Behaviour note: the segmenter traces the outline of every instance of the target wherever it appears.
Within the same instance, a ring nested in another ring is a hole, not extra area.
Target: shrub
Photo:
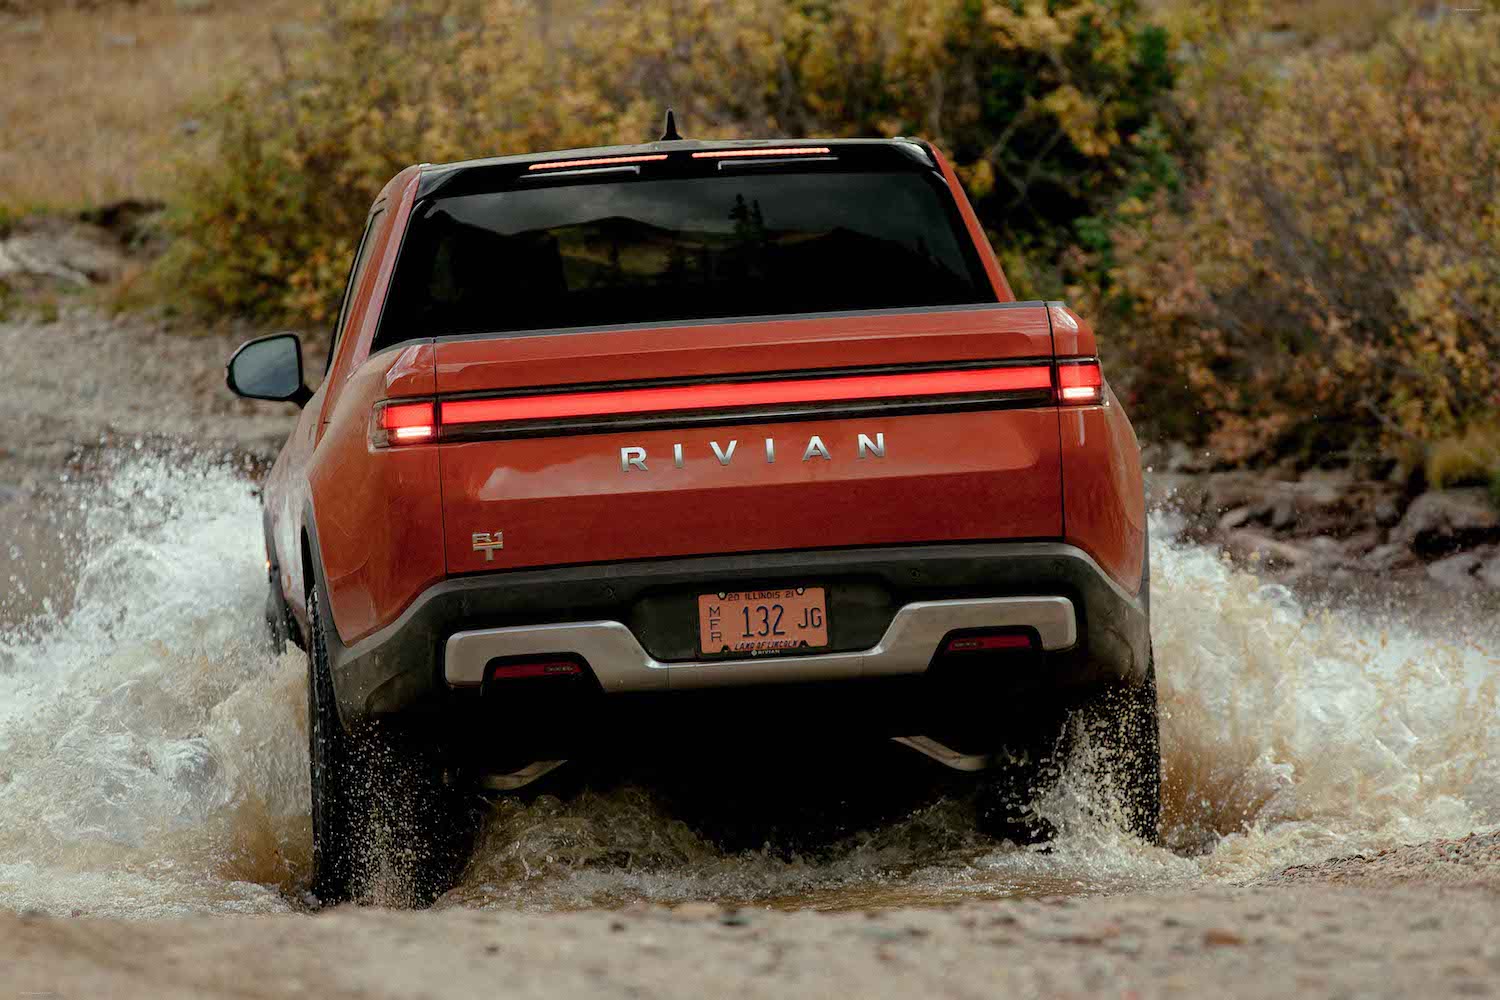
[[[359,224],[381,184],[407,163],[653,138],[663,106],[674,104],[689,136],[924,135],[953,154],[1003,252],[1062,249],[1082,226],[1107,243],[1107,228],[1096,220],[1140,175],[1156,146],[1145,140],[1172,82],[1165,34],[1145,21],[1135,0],[897,0],[875,6],[861,0],[548,0],[354,0],[328,6],[319,23],[289,43],[279,74],[239,85],[206,116],[220,146],[216,162],[192,173],[172,222],[178,239],[159,273],[167,285],[197,307],[301,324],[326,322],[336,305]],[[1057,285],[1050,266],[1040,265],[1021,288]]]
[[[1204,137],[1201,175],[1176,205],[1164,195],[1121,216],[1108,295],[1114,315],[1128,321],[1136,397],[1169,429],[1206,441],[1230,462],[1288,453],[1308,460],[1335,452],[1363,452],[1446,439],[1500,411],[1500,47],[1500,15],[1430,24],[1409,20],[1369,50],[1307,56],[1288,65],[1285,78],[1264,90],[1223,94],[1214,134]]]
[[[1474,424],[1462,434],[1437,441],[1428,449],[1425,470],[1428,483],[1435,488],[1446,488],[1456,486],[1489,486],[1492,482],[1500,486],[1500,422],[1485,424]]]

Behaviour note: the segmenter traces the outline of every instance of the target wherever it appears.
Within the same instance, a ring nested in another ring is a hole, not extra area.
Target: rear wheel
[[[1161,758],[1154,662],[1148,661],[1146,676],[1139,682],[1114,684],[1098,688],[1061,711],[1056,726],[1009,754],[1009,759],[986,771],[978,799],[980,828],[993,835],[1027,844],[1050,839],[1056,835],[1054,824],[1037,811],[1037,806],[1057,787],[1066,767],[1074,770],[1090,801],[1087,807],[1149,843],[1159,843]]]
[[[444,782],[440,762],[429,746],[391,727],[371,723],[347,732],[338,717],[328,660],[326,627],[315,590],[309,598],[309,763],[311,794],[313,893],[323,905],[364,897],[385,905],[426,905],[451,886],[466,858],[478,814],[465,808],[465,798]]]

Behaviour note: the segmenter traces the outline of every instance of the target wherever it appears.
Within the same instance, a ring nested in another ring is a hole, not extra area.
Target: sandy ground
[[[135,921],[0,912],[0,1000],[7,997],[414,996],[493,994],[505,996],[1168,996],[1483,996],[1500,992],[1500,835],[1490,833],[1268,872],[1247,885],[1086,897],[1049,898],[863,913],[727,911],[711,904],[540,914],[452,909],[434,914],[346,908],[314,915],[230,916]],[[13,377],[0,409],[13,434],[0,445],[0,506],[54,479],[77,447],[162,436],[263,453],[284,435],[290,412],[234,402],[221,388],[221,364],[236,338],[228,333],[183,340],[149,325],[83,313],[56,324],[0,323],[0,350]],[[16,552],[46,549],[15,534]]]
[[[0,963],[17,996],[282,997],[307,993],[368,997],[456,996],[753,997],[1227,996],[1488,996],[1500,989],[1500,897],[1493,882],[1488,888],[1427,885],[1377,889],[1322,885],[1225,889],[1100,899],[1056,898],[935,911],[901,910],[860,914],[730,912],[695,903],[677,909],[530,916],[484,912],[412,913],[343,909],[321,915],[142,922],[0,917]]]

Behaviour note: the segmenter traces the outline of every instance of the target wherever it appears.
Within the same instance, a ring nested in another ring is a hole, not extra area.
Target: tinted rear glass
[[[995,296],[945,186],[933,175],[909,171],[776,172],[553,185],[437,198],[417,210],[403,248],[374,349],[412,338],[763,315],[994,302]]]

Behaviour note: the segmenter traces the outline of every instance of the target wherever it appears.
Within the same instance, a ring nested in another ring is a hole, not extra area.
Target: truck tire
[[[315,589],[308,603],[311,639],[309,689],[309,763],[311,792],[313,895],[324,905],[371,897],[382,905],[426,906],[450,887],[466,862],[479,814],[455,788],[446,783],[438,756],[422,741],[376,723],[363,724],[351,732],[339,720],[328,662],[326,627]]]
[[[364,819],[353,789],[366,783],[351,737],[343,728],[338,717],[327,660],[326,638],[316,587],[308,598],[309,661],[308,700],[309,775],[310,779],[312,842],[312,894],[324,905],[350,900],[355,890],[355,865]]]
[[[978,820],[982,832],[1021,843],[1035,843],[1053,839],[1058,831],[1035,807],[1057,785],[1065,767],[1084,767],[1088,783],[1113,799],[1111,816],[1124,830],[1151,844],[1160,843],[1160,792],[1161,766],[1159,724],[1154,662],[1149,660],[1146,675],[1141,682],[1109,685],[1090,692],[1063,715],[1059,728],[986,772],[977,798]]]

